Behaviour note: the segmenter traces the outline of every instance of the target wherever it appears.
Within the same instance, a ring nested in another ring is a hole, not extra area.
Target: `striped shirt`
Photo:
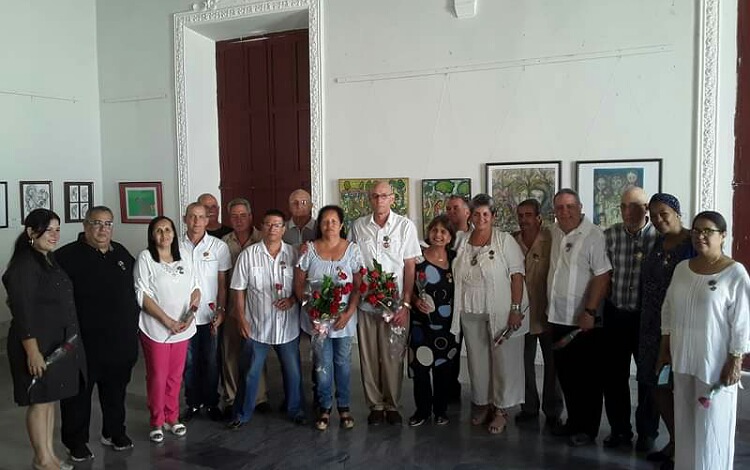
[[[640,309],[640,288],[641,266],[643,260],[653,249],[656,238],[656,230],[651,223],[647,222],[645,226],[634,234],[630,234],[623,223],[615,224],[604,231],[608,255],[613,267],[609,299],[618,309],[634,311]]]
[[[298,303],[286,311],[278,309],[272,305],[277,298],[291,297],[293,288],[293,276],[297,258],[296,250],[290,245],[282,242],[282,248],[275,258],[270,255],[263,241],[248,247],[239,254],[232,276],[231,290],[245,290],[245,319],[250,323],[250,336],[253,340],[266,344],[276,345],[288,343],[298,337],[300,329]]]

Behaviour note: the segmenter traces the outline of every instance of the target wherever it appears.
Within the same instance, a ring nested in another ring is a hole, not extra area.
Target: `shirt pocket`
[[[380,253],[390,260],[394,264],[398,265],[402,264],[403,260],[403,239],[398,235],[390,235],[388,241],[388,246],[386,249],[384,240],[381,243],[381,247]]]
[[[260,292],[271,288],[271,281],[270,277],[264,268],[260,267],[252,267],[250,273],[249,286],[256,291]]]

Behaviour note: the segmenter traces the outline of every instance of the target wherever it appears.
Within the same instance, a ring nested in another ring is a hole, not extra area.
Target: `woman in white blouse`
[[[507,422],[507,409],[520,404],[524,401],[524,371],[523,366],[524,336],[528,329],[528,322],[523,313],[528,302],[524,284],[524,259],[522,251],[512,236],[493,226],[496,211],[492,198],[486,194],[479,194],[471,200],[471,218],[474,228],[457,241],[454,269],[455,288],[454,303],[454,314],[451,331],[455,335],[463,334],[467,350],[473,409],[471,420],[473,425],[488,423],[488,432],[499,435],[505,429]],[[507,333],[506,338],[499,340],[503,332]]]
[[[692,240],[697,257],[681,262],[676,268],[662,308],[662,345],[657,368],[670,363],[674,374],[675,442],[675,469],[731,469],[733,465],[737,399],[737,384],[740,378],[742,358],[749,348],[750,332],[750,279],[744,267],[724,254],[722,249],[726,234],[726,221],[718,212],[706,211],[697,215],[693,221],[691,232]]]
[[[174,224],[171,219],[161,216],[151,220],[148,229],[148,248],[139,254],[134,272],[136,294],[141,308],[139,323],[140,335],[146,366],[147,400],[150,413],[150,440],[156,443],[163,442],[165,429],[177,436],[184,436],[187,431],[185,425],[179,422],[179,397],[189,340],[196,332],[194,313],[200,300],[200,294],[188,255],[180,251]]]

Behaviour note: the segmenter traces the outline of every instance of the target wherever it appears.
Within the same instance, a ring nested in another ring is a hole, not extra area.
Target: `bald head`
[[[370,198],[370,203],[374,213],[377,215],[387,215],[390,211],[391,206],[395,200],[392,187],[387,181],[378,181],[371,189],[369,194]]]
[[[311,196],[305,189],[297,189],[291,193],[288,200],[289,206],[289,210],[293,218],[297,221],[303,220],[308,218],[311,216],[312,208]]]
[[[621,197],[621,202],[620,206],[623,222],[626,228],[629,232],[634,233],[641,229],[646,223],[646,218],[648,202],[648,197],[643,188],[637,187],[632,187],[624,192]]]

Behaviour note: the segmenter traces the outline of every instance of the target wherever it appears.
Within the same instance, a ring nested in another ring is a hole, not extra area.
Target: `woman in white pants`
[[[718,212],[706,211],[697,215],[693,221],[691,232],[693,245],[698,254],[695,258],[681,262],[676,268],[662,308],[662,342],[658,370],[665,364],[671,364],[674,373],[675,443],[675,468],[717,470],[731,469],[733,465],[738,382],[740,378],[742,357],[750,348],[750,279],[744,267],[724,254],[722,249],[726,234],[726,221]]]
[[[512,236],[493,226],[496,211],[492,197],[480,193],[471,200],[471,218],[474,228],[457,241],[456,258],[453,265],[455,282],[454,311],[451,332],[455,335],[463,334],[467,350],[473,409],[471,421],[474,426],[488,422],[488,431],[493,434],[502,433],[507,423],[507,409],[522,403],[525,399],[524,372],[524,336],[528,329],[528,321],[522,313],[528,303],[524,282],[524,257],[520,247]],[[509,337],[496,346],[495,341],[508,327]]]

